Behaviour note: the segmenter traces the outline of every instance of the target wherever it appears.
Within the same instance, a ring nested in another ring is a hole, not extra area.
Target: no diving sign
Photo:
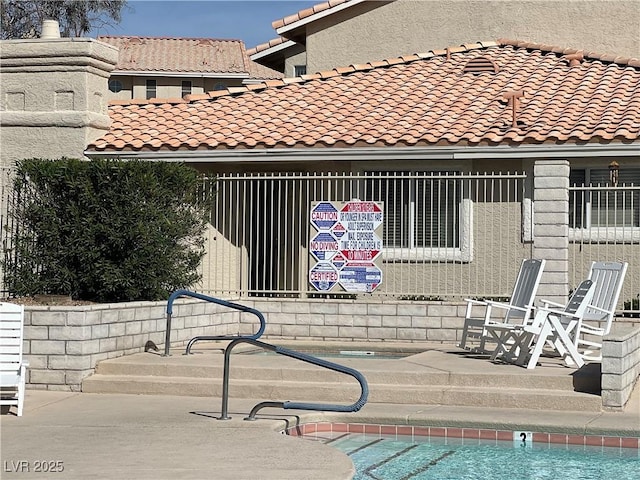
[[[338,283],[344,291],[371,293],[382,283],[382,269],[374,262],[382,256],[383,242],[381,238],[384,211],[382,202],[354,200],[343,202],[319,201],[311,205],[310,218],[311,229],[309,240],[309,254],[318,262],[309,269],[309,282],[316,290],[329,291]]]

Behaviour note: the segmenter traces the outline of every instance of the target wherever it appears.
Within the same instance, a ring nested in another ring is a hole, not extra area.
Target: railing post
[[[165,347],[163,356],[169,356],[170,346],[171,323],[171,321],[172,315],[168,311],[167,315],[165,341]]]

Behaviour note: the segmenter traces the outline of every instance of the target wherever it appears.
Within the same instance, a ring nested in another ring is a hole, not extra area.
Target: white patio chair
[[[552,347],[565,361],[566,365],[581,367],[584,363],[582,356],[578,351],[575,345],[575,331],[578,330],[596,290],[596,284],[591,280],[585,280],[576,288],[564,309],[555,309],[547,307],[538,307],[534,318],[530,325],[525,325],[519,334],[517,341],[520,347],[517,363],[521,365],[527,364],[527,369],[535,368],[546,344]]]
[[[627,262],[592,262],[588,278],[594,282],[595,286],[594,295],[585,313],[579,329],[574,332],[574,343],[585,360],[596,361],[601,361],[602,338],[610,332],[615,316],[615,311],[619,298],[628,266]],[[543,306],[562,307],[559,304],[546,300],[541,300]]]
[[[596,361],[601,361],[602,338],[609,333],[615,318],[615,311],[621,292],[628,265],[626,262],[593,262],[588,278],[595,283],[595,290],[593,298],[587,308],[575,337],[575,344],[585,360]]]
[[[488,339],[486,327],[491,325],[514,324],[522,325],[528,322],[532,312],[535,297],[544,268],[545,260],[529,259],[523,260],[509,303],[504,303],[492,301],[480,301],[466,298],[467,306],[461,340],[459,344],[461,348],[487,354],[486,343]],[[475,348],[468,345],[469,339],[476,339],[480,344]],[[484,316],[476,316],[472,315],[480,308],[484,308]]]
[[[0,303],[0,405],[17,405],[17,416],[22,416],[25,392],[25,381],[27,362],[23,358],[24,306],[8,303]]]

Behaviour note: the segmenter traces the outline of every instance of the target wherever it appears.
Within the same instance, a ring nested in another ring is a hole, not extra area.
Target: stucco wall
[[[307,31],[307,64],[309,73],[329,68],[389,58],[462,44],[508,38],[640,58],[640,1],[636,0],[534,0],[528,1],[400,0],[393,2],[367,2],[313,23]]]
[[[15,160],[34,157],[49,158],[69,157],[82,158],[86,145],[102,135],[109,127],[106,96],[109,73],[116,64],[118,52],[114,47],[87,38],[73,39],[54,39],[12,40],[2,41],[1,62],[0,102],[2,137],[1,157],[3,166],[11,166]]]

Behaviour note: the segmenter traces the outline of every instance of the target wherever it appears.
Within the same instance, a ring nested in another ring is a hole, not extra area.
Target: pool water
[[[638,450],[603,447],[541,445],[516,442],[466,440],[435,437],[412,441],[411,437],[383,438],[358,434],[346,434],[327,443],[349,454],[357,470],[354,480],[476,480],[481,479],[510,480],[637,480],[640,476],[640,458]]]

